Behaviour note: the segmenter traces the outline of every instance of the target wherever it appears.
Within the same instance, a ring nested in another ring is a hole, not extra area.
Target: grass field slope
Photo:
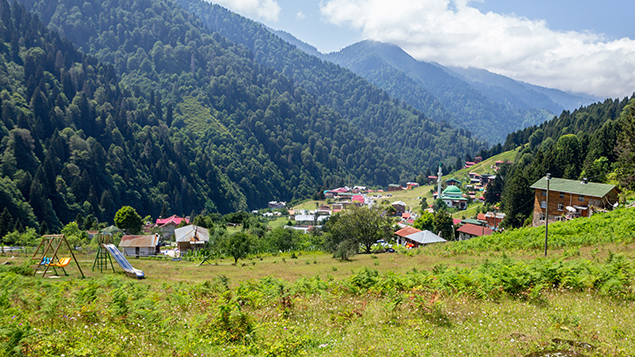
[[[21,276],[33,271],[22,263],[25,257],[0,256],[0,356],[38,356],[49,355],[174,356],[526,356],[626,356],[635,354],[633,318],[635,295],[634,235],[635,210],[622,209],[549,227],[549,256],[543,257],[544,228],[526,228],[487,237],[391,253],[359,255],[348,261],[340,261],[322,253],[294,252],[249,257],[232,266],[229,259],[217,259],[209,265],[198,266],[198,261],[134,260],[134,266],[146,272],[147,280],[136,281],[117,274],[90,271],[93,255],[77,255],[88,278],[65,277],[48,279]]]

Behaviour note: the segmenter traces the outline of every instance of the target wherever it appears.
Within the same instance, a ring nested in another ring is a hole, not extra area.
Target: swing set
[[[57,268],[61,268],[65,275],[68,276],[68,274],[64,268],[68,266],[72,259],[74,260],[83,278],[85,277],[77,260],[74,255],[72,250],[68,242],[63,234],[56,235],[44,235],[32,257],[34,259],[42,247],[45,246],[38,263],[33,273],[34,276],[39,273],[39,269],[43,266],[46,267],[42,273],[43,278],[51,267],[57,276]],[[58,254],[63,242],[64,244],[70,254],[71,257],[59,257]]]

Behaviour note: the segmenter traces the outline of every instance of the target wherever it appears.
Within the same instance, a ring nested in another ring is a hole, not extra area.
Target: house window
[[[563,211],[564,207],[563,203],[558,203],[557,209],[559,210],[557,211]]]
[[[546,208],[546,201],[541,201],[540,206],[542,208]]]
[[[539,219],[540,221],[544,221],[545,219],[545,214],[540,214]]]
[[[560,192],[559,195],[560,198],[564,198],[565,196],[564,192]]]
[[[585,199],[584,195],[579,195],[578,198],[579,201],[583,202]]]
[[[546,190],[542,190],[542,196],[546,196],[547,195]]]

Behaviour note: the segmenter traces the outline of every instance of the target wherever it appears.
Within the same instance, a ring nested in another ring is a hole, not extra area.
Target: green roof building
[[[547,210],[547,194],[549,199],[548,216],[549,222],[573,219],[579,217],[588,217],[592,215],[594,211],[602,211],[609,210],[617,206],[619,189],[616,186],[607,184],[556,178],[549,179],[549,192],[547,193],[547,182],[546,178],[542,178],[529,187],[535,190],[534,203],[533,226],[545,224]]]
[[[444,201],[449,208],[457,208],[462,210],[467,208],[467,198],[463,197],[463,194],[459,187],[453,186],[448,186],[442,193],[440,198]]]

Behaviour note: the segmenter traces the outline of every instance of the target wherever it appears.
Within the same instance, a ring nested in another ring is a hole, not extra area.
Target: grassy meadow
[[[559,350],[562,356],[629,356],[635,354],[635,318],[634,211],[623,209],[585,219],[550,225],[549,257],[543,258],[544,228],[526,228],[489,237],[388,253],[356,255],[349,261],[339,261],[324,253],[299,252],[249,257],[232,266],[232,259],[218,259],[200,267],[198,260],[129,259],[133,266],[144,271],[147,279],[139,281],[126,277],[115,264],[116,273],[91,271],[94,255],[77,255],[87,279],[80,279],[75,267],[68,265],[69,276],[56,278],[27,277],[17,274],[26,270],[26,256],[0,256],[0,356],[81,356],[85,355],[128,356],[554,356]]]

